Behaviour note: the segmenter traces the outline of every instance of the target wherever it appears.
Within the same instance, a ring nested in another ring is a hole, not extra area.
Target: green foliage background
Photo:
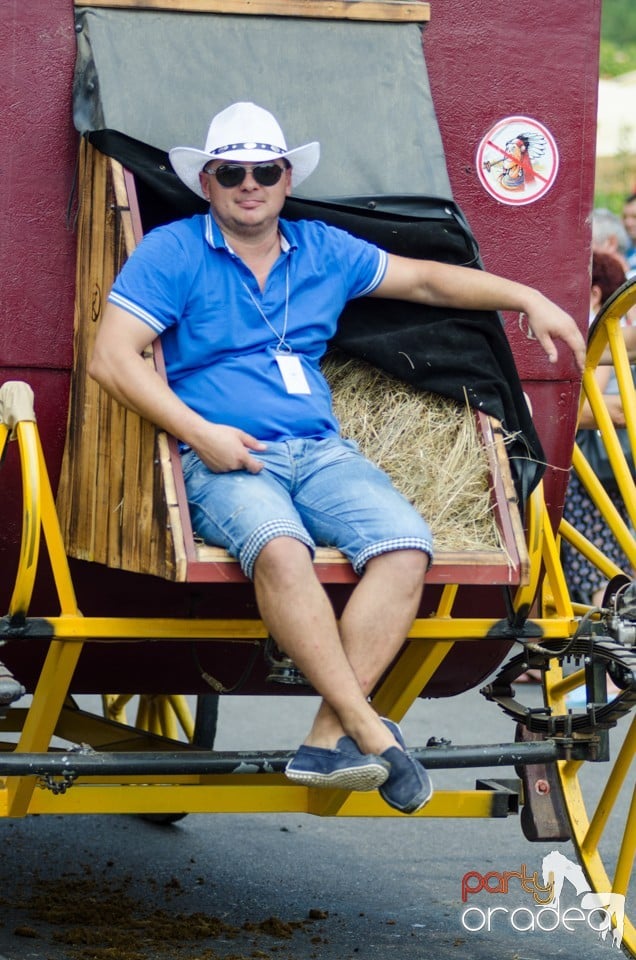
[[[601,40],[600,57],[600,73],[602,77],[613,77],[636,69],[636,2],[632,0],[602,0]]]
[[[601,78],[611,78],[636,70],[636,0],[602,0],[600,58],[599,71]],[[594,205],[598,207],[606,207],[617,213],[621,212],[625,196],[636,189],[636,157],[628,151],[623,151],[614,157],[598,157],[596,165],[596,179]],[[626,126],[636,125],[636,104],[633,117],[625,117]]]

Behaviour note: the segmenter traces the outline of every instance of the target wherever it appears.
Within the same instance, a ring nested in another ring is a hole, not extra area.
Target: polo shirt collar
[[[230,250],[218,225],[209,211],[206,216],[205,227],[205,238],[207,242],[212,249],[223,249]],[[281,250],[284,254],[297,247],[297,244],[287,236],[285,221],[279,219],[279,230],[281,238]]]

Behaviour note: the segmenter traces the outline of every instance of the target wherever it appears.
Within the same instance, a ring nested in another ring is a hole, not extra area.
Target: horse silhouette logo
[[[611,892],[593,893],[580,866],[570,860],[558,851],[554,850],[544,857],[542,863],[543,884],[552,888],[554,905],[557,910],[564,884],[567,879],[574,888],[578,897],[582,895],[581,908],[592,911],[598,911],[604,915],[599,926],[594,928],[599,932],[601,939],[605,940],[610,929],[612,937],[612,945],[620,949],[624,930],[625,896]]]
[[[569,881],[574,886],[577,896],[592,890],[580,866],[570,860],[559,851],[553,850],[542,859],[542,872],[544,885],[552,884],[554,903],[557,907],[565,880]]]
[[[625,904],[625,895],[613,893],[595,893],[589,892],[584,895],[581,902],[582,909],[599,910],[605,912],[605,917],[599,929],[600,937],[604,940],[611,929],[612,945],[620,949],[624,930]]]

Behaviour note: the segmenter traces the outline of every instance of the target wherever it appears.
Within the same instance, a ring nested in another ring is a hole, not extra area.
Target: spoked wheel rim
[[[558,771],[577,856],[593,892],[601,894],[610,893],[624,898],[624,926],[607,931],[607,940],[623,940],[620,944],[627,956],[636,957],[636,879],[633,875],[636,843],[636,714],[623,718],[609,734],[611,760],[600,764],[604,784],[600,792],[591,768],[598,765],[577,760],[566,760],[558,762]],[[581,672],[575,672],[565,677],[560,670],[553,667],[544,677],[546,701],[559,715],[566,710],[566,688],[575,689],[582,679]],[[607,906],[619,907],[622,901],[615,900]]]
[[[598,426],[596,436],[606,453],[613,494],[607,493],[608,479],[601,480],[577,443],[574,447],[572,459],[573,472],[595,506],[603,526],[609,528],[624,555],[623,570],[610,556],[582,534],[564,518],[559,526],[559,533],[571,556],[579,556],[607,581],[620,574],[631,576],[636,567],[636,541],[632,532],[636,527],[636,488],[624,447],[631,448],[632,460],[636,464],[636,394],[628,350],[621,320],[636,304],[636,277],[625,284],[608,300],[591,327],[586,364],[582,383],[580,410],[588,402]],[[597,370],[609,361],[613,364],[616,377],[616,386],[626,419],[626,428],[622,435],[630,444],[621,445],[621,435],[615,429],[607,403],[596,379]],[[584,603],[575,604],[575,612],[583,614],[590,608]],[[636,342],[631,349],[632,362],[636,363]]]
[[[557,775],[577,857],[590,886],[591,903],[581,902],[583,908],[597,907],[592,925],[610,945],[620,946],[629,957],[636,957],[636,877],[634,873],[636,844],[636,712],[624,713],[620,695],[611,696],[604,710],[597,710],[604,694],[599,695],[598,683],[605,685],[606,661],[595,659],[597,678],[587,676],[581,642],[572,656],[549,657],[525,653],[514,658],[504,666],[485,693],[527,730],[530,737],[563,737],[561,752],[565,756],[564,743],[571,743],[574,754],[588,759],[565,759],[556,762]],[[545,706],[528,708],[516,696],[515,680],[528,668],[541,671]],[[581,690],[586,694],[572,705],[570,695]],[[609,759],[602,755],[598,764],[592,758],[606,749]],[[635,654],[629,653],[626,659],[632,668]]]
[[[631,714],[620,719],[610,734],[610,760],[602,763],[603,777],[592,776],[594,764],[577,760],[559,761],[558,771],[577,855],[593,891],[600,894],[613,893],[615,897],[626,897],[621,946],[628,956],[636,957],[636,879],[633,875],[636,847],[636,715]],[[636,282],[636,278],[621,287],[606,304],[595,320],[590,332],[586,369],[583,378],[581,405],[588,399],[599,427],[598,434],[607,452],[621,509],[617,509],[580,449],[575,445],[572,462],[574,471],[621,547],[631,569],[622,569],[609,557],[564,520],[559,527],[560,536],[609,581],[622,574],[625,580],[633,578],[636,567],[636,542],[632,530],[636,528],[636,489],[630,468],[595,376],[596,369],[611,356],[626,421],[626,433],[636,463],[636,394],[621,319],[636,303]],[[558,715],[568,714],[571,695],[586,681],[582,669],[565,676],[560,666],[556,664],[544,674],[545,703]],[[591,605],[574,603],[575,612],[583,616],[594,616]],[[607,933],[608,943],[616,945],[621,933],[620,925]],[[620,899],[614,899],[607,912],[621,905]],[[633,645],[633,638],[625,637],[625,643]],[[614,923],[621,917],[614,909]]]

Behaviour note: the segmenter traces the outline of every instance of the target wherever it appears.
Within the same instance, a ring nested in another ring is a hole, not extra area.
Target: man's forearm
[[[557,349],[552,338],[562,339],[573,352],[579,369],[583,369],[585,361],[585,342],[572,317],[534,288],[487,272],[442,263],[390,256],[385,277],[372,296],[388,297],[444,307],[477,310],[498,310],[525,313],[530,327],[550,361],[554,363],[557,358]]]

